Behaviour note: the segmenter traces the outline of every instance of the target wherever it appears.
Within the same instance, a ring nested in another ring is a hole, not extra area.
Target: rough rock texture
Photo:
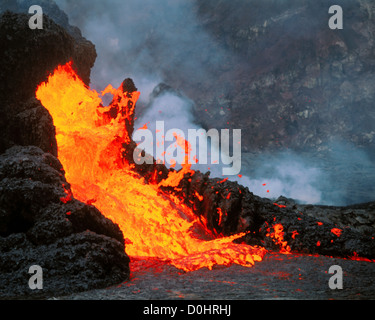
[[[9,104],[3,104],[0,110],[0,124],[2,128],[0,135],[0,153],[3,152],[10,147],[16,145],[25,145],[23,146],[33,145],[37,146],[43,150],[57,156],[57,143],[55,137],[56,133],[52,118],[49,113],[36,98],[32,98],[27,101]]]
[[[34,96],[36,87],[42,82],[46,80],[48,75],[60,64],[73,60],[77,73],[87,85],[89,82],[90,71],[95,61],[96,57],[95,47],[89,41],[71,35],[47,16],[44,16],[42,30],[31,30],[28,24],[31,15],[13,13],[6,11],[1,16],[1,28],[0,37],[1,43],[4,49],[0,53],[0,57],[1,61],[7,61],[3,65],[0,75],[1,83],[3,83],[0,93],[2,99],[11,100],[14,98],[25,100]]]
[[[174,267],[156,259],[145,261],[139,260],[132,263],[134,277],[126,284],[105,289],[88,291],[58,298],[72,300],[189,300],[185,304],[201,304],[203,300],[228,300],[226,304],[232,304],[231,318],[241,318],[249,305],[249,300],[303,300],[355,300],[364,299],[371,300],[375,298],[374,282],[375,276],[375,263],[320,256],[311,256],[300,254],[285,255],[281,254],[267,254],[262,261],[249,268],[237,265],[226,267],[215,267],[211,270],[204,268],[193,272],[183,273]],[[343,290],[332,290],[329,286],[329,281],[332,276],[328,271],[332,265],[339,265],[343,271]],[[144,305],[142,303],[138,309],[141,318],[144,309]],[[278,317],[280,313],[279,308],[275,308],[274,316]],[[344,308],[340,308],[343,312],[343,319],[348,311]],[[134,315],[138,312],[135,306]],[[318,310],[317,315],[322,312]],[[128,303],[133,306],[131,301]],[[311,307],[308,312],[311,313]]]
[[[293,200],[280,197],[277,202],[282,204],[283,203],[288,206],[294,207],[308,215],[319,219],[322,221],[327,221],[332,222],[343,228],[349,226],[365,235],[373,237],[375,236],[375,202],[364,203],[342,207],[336,206],[302,205],[295,203]]]
[[[322,206],[304,206],[298,205],[292,201],[281,197],[276,202],[256,196],[240,184],[223,179],[209,178],[209,173],[203,174],[197,171],[193,174],[186,174],[176,189],[168,188],[164,189],[178,195],[199,216],[204,216],[209,229],[214,230],[219,234],[226,236],[241,232],[249,232],[242,240],[251,245],[261,245],[269,249],[278,250],[283,247],[275,239],[273,235],[275,231],[274,226],[281,223],[284,240],[292,251],[341,257],[348,257],[356,255],[371,259],[375,259],[375,229],[369,226],[365,233],[362,228],[351,228],[345,224],[346,220],[337,215],[336,220],[329,217],[330,209]],[[360,209],[373,220],[373,203],[367,206],[363,205]],[[336,212],[354,210],[350,207],[346,208],[336,208]],[[335,228],[342,230],[339,236],[331,230]],[[204,198],[197,197],[197,193]]]
[[[41,297],[106,286],[126,280],[129,275],[129,259],[124,250],[124,239],[119,227],[104,217],[95,207],[84,204],[71,197],[70,187],[65,179],[63,169],[58,159],[36,147],[25,147],[15,146],[0,156],[0,246],[1,250],[0,269],[0,298]],[[43,290],[31,291],[28,285],[28,280],[31,276],[28,271],[31,265],[40,265],[43,270]]]
[[[28,25],[30,15],[12,13],[8,11],[0,15],[0,41],[2,48],[0,52],[0,59],[2,66],[0,73],[0,83],[2,83],[0,90],[1,107],[0,112],[0,124],[2,128],[0,135],[0,153],[14,145],[35,145],[57,156],[57,149],[54,130],[51,119],[48,113],[40,103],[34,99],[37,86],[47,78],[59,64],[64,64],[72,59],[76,71],[88,85],[90,72],[96,58],[95,47],[89,42],[82,38],[72,36],[46,16],[44,16],[44,30],[31,30]]]
[[[243,133],[243,146],[245,151],[260,150],[271,150],[288,147],[295,150],[306,149],[318,150],[326,148],[331,139],[340,139],[365,148],[373,147],[375,140],[375,116],[373,105],[375,94],[374,84],[375,56],[375,7],[372,0],[350,0],[340,1],[344,14],[344,28],[340,30],[331,30],[328,26],[329,15],[328,8],[334,3],[304,0],[268,1],[196,0],[196,10],[202,24],[220,45],[229,51],[228,56],[232,55],[238,58],[223,61],[222,67],[216,70],[216,81],[202,90],[190,82],[186,91],[196,103],[197,118],[208,128],[215,126],[241,128]],[[183,80],[173,79],[176,86],[183,85]]]
[[[28,26],[29,15],[22,13],[17,14],[6,11],[0,15],[0,59],[2,66],[0,73],[0,160],[0,298],[17,298],[42,297],[106,286],[129,279],[129,259],[125,252],[124,238],[118,226],[102,216],[96,208],[77,201],[70,192],[70,187],[65,178],[65,173],[57,157],[56,131],[50,114],[35,98],[35,89],[59,65],[72,60],[74,68],[87,85],[96,54],[94,46],[82,37],[74,27],[66,27],[69,33],[48,17],[44,16],[43,30],[30,30]],[[30,290],[28,283],[31,276],[28,271],[31,265],[40,265],[43,270],[43,290]],[[43,1],[43,9],[52,8],[55,19],[60,17],[62,22],[67,23],[67,17],[50,1]],[[16,11],[25,12],[21,7],[31,5],[29,1],[17,2],[8,2],[4,3]]]

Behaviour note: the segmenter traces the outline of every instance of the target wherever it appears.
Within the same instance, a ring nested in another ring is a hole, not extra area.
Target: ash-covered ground
[[[345,260],[321,256],[293,255],[287,255],[270,253],[266,255],[263,261],[256,264],[250,268],[234,265],[227,267],[217,267],[212,270],[202,269],[193,272],[185,273],[166,263],[155,259],[145,260],[135,260],[131,262],[132,273],[129,281],[109,288],[64,296],[55,297],[51,299],[86,300],[167,300],[171,299],[204,300],[230,300],[255,299],[259,300],[288,299],[306,299],[311,300],[340,299],[375,299],[375,264],[370,262]],[[343,289],[329,289],[329,279],[334,275],[329,273],[329,269],[333,265],[341,266],[343,273]]]

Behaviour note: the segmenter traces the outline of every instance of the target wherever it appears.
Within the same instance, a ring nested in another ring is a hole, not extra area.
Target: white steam
[[[178,128],[187,133],[189,129],[199,129],[199,119],[195,119],[192,113],[192,102],[184,96],[169,92],[150,100],[150,96],[155,87],[166,78],[173,79],[173,74],[178,74],[177,78],[204,84],[218,82],[212,71],[222,64],[231,54],[222,49],[199,24],[194,13],[193,1],[181,0],[125,0],[55,0],[58,6],[68,14],[71,24],[79,27],[85,37],[95,44],[98,55],[96,63],[92,71],[92,87],[98,91],[103,90],[108,83],[118,87],[126,77],[132,78],[141,93],[139,104],[143,113],[136,121],[135,129],[147,124],[148,128],[155,131],[155,124],[158,119],[164,121],[165,129]],[[344,202],[342,196],[331,192],[336,177],[325,172],[323,162],[313,163],[298,155],[291,153],[282,153],[263,157],[258,156],[247,164],[243,164],[243,177],[229,176],[229,178],[249,187],[250,191],[263,197],[276,198],[281,195],[312,204],[321,203]],[[214,165],[208,164],[192,167],[205,173],[210,167],[211,176],[222,177],[222,164]],[[353,154],[349,166],[362,161],[369,168],[375,167],[362,154],[355,158]],[[338,163],[343,160],[334,154],[329,161]],[[342,188],[350,188],[350,182],[344,180]],[[182,89],[175,83],[167,83],[178,90]]]

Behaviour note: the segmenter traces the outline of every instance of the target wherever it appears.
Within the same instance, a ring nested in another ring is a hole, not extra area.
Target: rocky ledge
[[[252,245],[259,245],[271,250],[291,250],[297,252],[326,255],[338,257],[350,257],[358,255],[370,259],[375,259],[375,229],[367,223],[374,218],[374,203],[345,207],[336,207],[305,205],[300,205],[292,200],[281,197],[275,201],[254,195],[248,188],[226,179],[210,178],[208,173],[204,174],[197,171],[185,175],[176,188],[164,187],[165,192],[174,193],[184,201],[198,216],[202,216],[207,223],[207,227],[220,235],[226,236],[241,232],[247,232],[246,236],[240,240]],[[350,212],[352,217],[356,218],[357,224],[353,224],[343,212]],[[358,219],[365,216],[370,220],[362,220],[360,224]],[[277,228],[283,239],[277,237]]]
[[[47,16],[44,16],[44,30],[31,30],[28,26],[29,17],[26,13],[16,13],[7,11],[0,14],[0,41],[5,49],[0,51],[0,60],[3,67],[0,72],[0,81],[2,85],[0,91],[0,288],[0,299],[23,298],[39,298],[102,287],[129,279],[129,258],[125,252],[125,244],[123,235],[118,226],[103,216],[95,207],[84,204],[73,198],[62,166],[57,157],[56,133],[52,118],[48,112],[35,97],[35,89],[58,66],[72,60],[75,70],[87,85],[90,81],[90,72],[96,57],[95,46],[82,37],[74,27],[64,29]],[[43,290],[31,290],[28,283],[32,275],[27,272],[32,265],[41,266],[43,274]],[[67,23],[67,16],[51,1],[45,1],[43,7],[61,21]],[[25,1],[21,3],[9,3],[15,11],[22,11],[20,6],[26,6],[32,3]]]
[[[51,295],[102,287],[129,279],[129,259],[125,252],[123,235],[118,226],[107,219],[94,207],[82,203],[71,196],[70,186],[65,179],[61,163],[53,156],[36,147],[23,147],[17,146],[7,150],[0,158],[0,246],[1,250],[0,269],[0,298],[25,297],[25,298]],[[43,271],[43,290],[30,290],[28,282],[31,275],[27,272],[32,265],[40,265]]]

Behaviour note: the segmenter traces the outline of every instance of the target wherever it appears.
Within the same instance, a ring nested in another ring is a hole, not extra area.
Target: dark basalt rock
[[[15,145],[21,145],[25,146],[32,145],[37,146],[46,152],[48,152],[57,157],[57,143],[55,137],[56,133],[52,118],[48,111],[41,104],[36,98],[32,98],[24,102],[22,101],[11,103],[3,104],[0,110],[0,125],[2,129],[0,133],[0,153]]]
[[[344,13],[344,28],[340,30],[331,30],[328,26],[328,20],[332,15],[328,14],[328,8],[334,4],[323,1],[295,0],[278,1],[203,0],[194,0],[199,19],[205,28],[221,46],[228,50],[228,57],[234,56],[238,58],[233,62],[228,58],[214,73],[218,81],[213,81],[210,89],[198,91],[197,85],[189,84],[191,91],[190,98],[196,102],[196,114],[204,126],[210,128],[213,124],[224,128],[228,126],[242,129],[244,151],[261,150],[279,150],[288,147],[294,150],[324,150],[331,140],[340,137],[344,140],[365,148],[373,148],[375,127],[373,109],[374,91],[374,37],[375,25],[373,17],[375,12],[374,2],[370,0],[347,0],[339,1]],[[174,81],[175,85],[183,85],[184,79]],[[223,108],[226,115],[221,115],[219,106]],[[218,97],[220,93],[226,95],[222,98]],[[228,91],[228,84],[232,85]]]
[[[65,178],[63,169],[58,159],[36,147],[25,147],[15,146],[0,156],[0,288],[0,298],[27,297],[41,297],[101,287],[127,280],[129,276],[129,259],[125,252],[124,238],[118,226],[103,216],[95,207],[87,205],[73,198],[70,193],[70,187]],[[31,291],[28,285],[28,268],[35,264],[43,267],[43,290]]]
[[[96,54],[94,45],[88,41],[71,35],[47,16],[44,16],[42,30],[33,30],[29,28],[29,24],[30,15],[5,11],[0,17],[0,40],[4,50],[0,50],[0,60],[4,62],[2,68],[0,75],[0,80],[3,85],[0,91],[0,96],[2,101],[10,101],[14,99],[25,101],[30,98],[34,97],[37,86],[44,81],[46,81],[49,74],[53,72],[56,67],[71,60],[73,61],[75,70],[85,83],[89,84],[90,71],[93,66],[96,59]]]
[[[57,148],[52,120],[47,111],[35,98],[35,92],[38,85],[47,79],[48,75],[53,72],[56,67],[69,61],[73,61],[73,66],[85,83],[89,84],[90,72],[96,58],[95,47],[88,41],[76,34],[72,36],[47,16],[44,16],[43,30],[31,30],[28,25],[30,16],[26,14],[18,14],[7,11],[0,15],[0,41],[2,48],[0,52],[0,59],[2,66],[0,73],[0,81],[2,85],[0,89],[0,99],[1,103],[0,114],[0,124],[2,129],[0,135],[0,154],[13,145],[34,145],[57,156]]]
[[[67,25],[67,18],[52,1],[42,1],[44,12],[51,11],[57,21],[64,26],[66,30],[47,16],[44,16],[43,30],[30,30],[28,26],[30,15],[23,13],[3,12],[0,17],[0,59],[2,66],[0,73],[0,128],[0,299],[19,298],[41,298],[107,286],[127,280],[129,276],[129,258],[126,254],[123,234],[117,225],[103,216],[95,207],[83,203],[73,198],[62,166],[57,157],[56,133],[52,118],[49,113],[35,97],[36,88],[57,66],[73,60],[73,67],[86,84],[89,84],[90,72],[96,57],[95,47],[80,35],[78,30]],[[43,270],[43,290],[30,290],[28,283],[31,276],[28,271],[31,265],[40,265]],[[22,3],[6,2],[14,11],[27,12],[20,7],[38,3],[23,1]]]
[[[357,228],[352,228],[339,221],[339,216],[332,220],[323,206],[307,206],[299,205],[288,199],[282,197],[276,201],[256,196],[246,187],[240,185],[236,182],[215,178],[210,178],[208,173],[204,174],[198,171],[192,174],[187,174],[176,188],[163,187],[164,191],[176,194],[199,216],[203,216],[207,222],[207,227],[219,234],[226,236],[241,232],[249,232],[240,240],[252,245],[260,245],[272,250],[279,250],[280,246],[275,244],[270,235],[275,231],[273,227],[277,224],[283,224],[284,239],[293,251],[314,254],[319,254],[340,257],[350,257],[357,254],[362,257],[375,259],[375,229],[371,227],[369,232],[363,233]],[[374,208],[370,204],[366,207],[360,206],[360,210],[368,212],[371,217]],[[340,237],[331,231],[335,228],[342,229]],[[321,215],[313,214],[312,207]],[[336,210],[354,210],[349,207]],[[197,192],[203,199],[196,196]]]

